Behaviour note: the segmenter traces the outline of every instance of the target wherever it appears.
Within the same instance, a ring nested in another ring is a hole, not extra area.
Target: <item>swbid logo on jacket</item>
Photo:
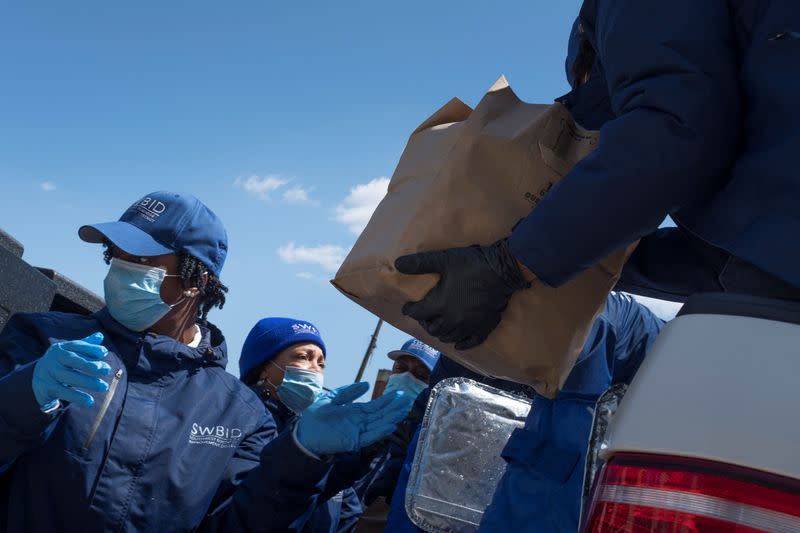
[[[242,434],[241,428],[230,428],[221,425],[213,426],[207,426],[196,423],[193,423],[189,438],[189,444],[200,444],[214,446],[220,448],[233,448],[238,447]]]

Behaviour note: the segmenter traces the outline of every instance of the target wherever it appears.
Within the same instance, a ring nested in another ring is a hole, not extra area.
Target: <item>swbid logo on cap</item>
[[[318,331],[315,327],[310,324],[297,323],[292,325],[291,327],[294,333],[294,334],[309,333],[315,335],[319,335]]]
[[[167,206],[162,202],[145,196],[136,206],[137,212],[144,218],[150,222],[154,222],[158,217],[166,211]]]
[[[413,349],[421,351],[431,356],[435,356],[437,351],[433,348],[418,340],[414,340],[409,347],[409,349]]]

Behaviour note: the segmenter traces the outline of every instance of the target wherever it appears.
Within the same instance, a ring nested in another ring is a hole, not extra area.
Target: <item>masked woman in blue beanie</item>
[[[297,319],[280,317],[268,317],[257,322],[246,338],[239,361],[240,379],[261,398],[275,425],[273,438],[286,431],[292,431],[303,411],[307,408],[323,393],[324,371],[326,364],[326,347],[317,327],[309,322]],[[334,480],[329,480],[316,506],[289,527],[290,531],[322,533],[339,533],[353,531],[362,511],[361,504],[353,489],[349,488],[335,492],[339,487]]]

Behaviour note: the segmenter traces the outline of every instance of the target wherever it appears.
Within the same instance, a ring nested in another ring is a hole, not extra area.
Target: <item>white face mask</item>
[[[144,331],[156,323],[162,318],[174,307],[183,302],[186,298],[182,298],[172,305],[167,304],[161,299],[160,289],[164,279],[168,277],[181,277],[167,274],[165,269],[146,265],[141,265],[116,258],[112,258],[110,267],[104,282],[104,292],[106,305],[112,317],[128,329],[138,332]]]
[[[428,385],[409,372],[404,372],[402,373],[390,375],[383,393],[384,395],[394,391],[400,390],[411,397],[416,398]]]
[[[322,373],[292,366],[288,366],[282,369],[279,365],[271,361],[275,367],[283,370],[284,374],[283,380],[279,386],[275,387],[281,401],[295,413],[300,413],[313,403],[319,395],[324,392],[323,384],[324,382],[324,377]]]

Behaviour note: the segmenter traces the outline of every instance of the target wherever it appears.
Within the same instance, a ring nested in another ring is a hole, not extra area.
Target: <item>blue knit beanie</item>
[[[276,317],[269,317],[260,320],[250,331],[244,343],[239,361],[240,379],[244,379],[249,372],[277,356],[282,350],[295,344],[310,343],[319,345],[325,357],[326,351],[324,343],[317,328],[309,322],[292,318]]]

